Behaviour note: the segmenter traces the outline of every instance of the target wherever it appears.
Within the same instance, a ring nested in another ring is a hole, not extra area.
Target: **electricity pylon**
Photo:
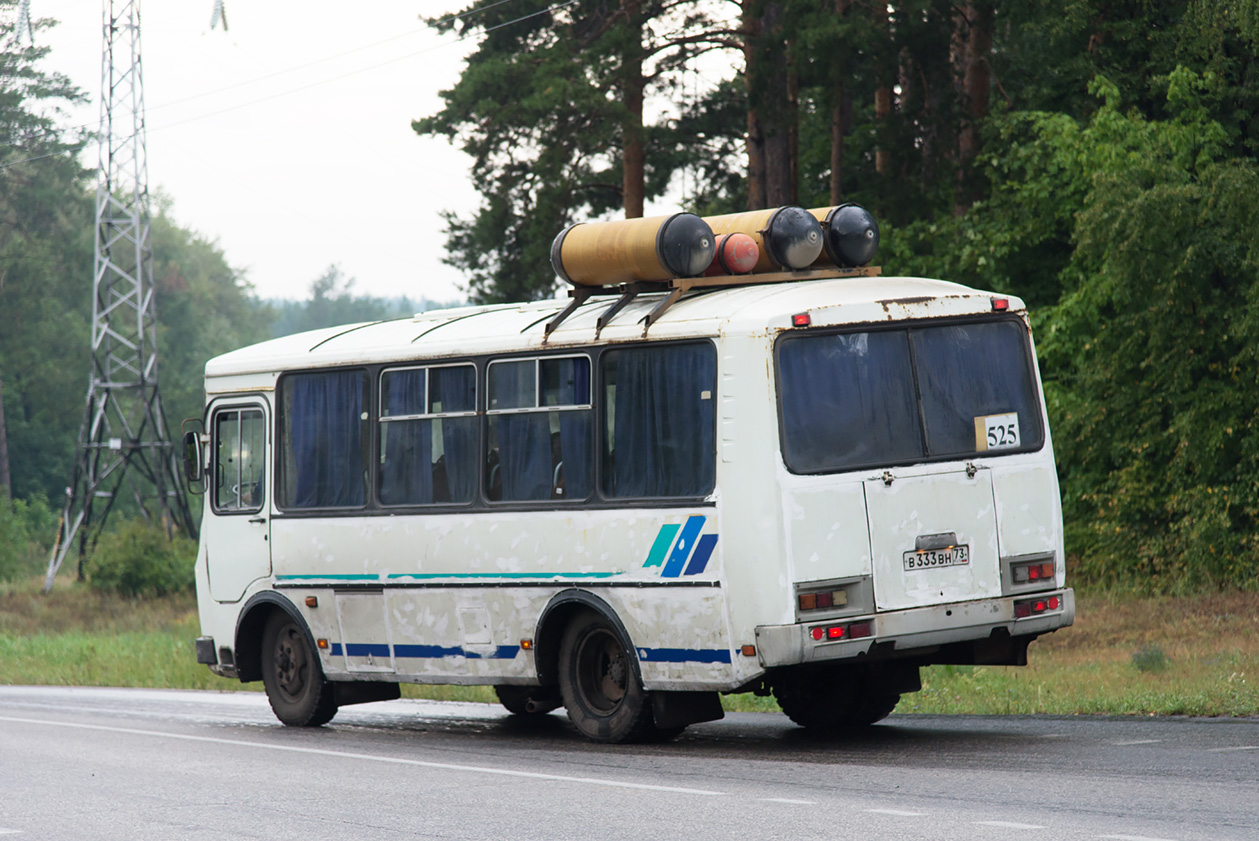
[[[81,579],[84,557],[96,544],[106,520],[121,498],[130,496],[147,519],[157,517],[170,535],[176,528],[195,538],[196,528],[180,476],[158,388],[158,365],[140,41],[140,0],[105,0],[103,23],[102,90],[99,177],[96,198],[91,371],[73,475],[43,590],[50,591],[56,574],[77,536]]]

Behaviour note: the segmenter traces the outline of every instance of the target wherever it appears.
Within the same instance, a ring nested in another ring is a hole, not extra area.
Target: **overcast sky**
[[[442,139],[418,137],[410,121],[438,111],[440,91],[455,84],[469,43],[438,35],[420,22],[420,15],[437,16],[465,5],[437,0],[377,0],[364,4],[318,0],[225,0],[229,30],[210,28],[214,0],[150,0],[142,4],[142,52],[148,131],[148,177],[151,190],[161,189],[172,198],[174,219],[220,245],[232,266],[242,269],[261,297],[303,298],[311,282],[334,262],[355,279],[357,294],[462,299],[460,274],[439,262],[445,248],[440,211],[471,212],[478,198],[469,181],[469,159]],[[71,123],[99,126],[102,31],[101,0],[31,0],[31,17],[59,19],[58,27],[36,34],[37,43],[53,48],[44,68],[64,73],[91,96],[91,104],[72,114]],[[97,168],[99,155],[94,147],[83,153],[86,166]]]

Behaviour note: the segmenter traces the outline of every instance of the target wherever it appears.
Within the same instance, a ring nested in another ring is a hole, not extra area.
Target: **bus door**
[[[990,469],[971,469],[905,476],[890,470],[882,477],[865,481],[871,541],[875,599],[878,610],[893,610],[996,597],[1002,595],[997,538],[997,525]]]
[[[270,534],[270,478],[266,467],[269,462],[269,426],[266,405],[261,399],[218,404],[212,409],[210,421],[212,459],[208,494],[213,516],[205,518],[202,540],[206,553],[210,592],[213,599],[222,602],[238,602],[251,582],[271,574]]]

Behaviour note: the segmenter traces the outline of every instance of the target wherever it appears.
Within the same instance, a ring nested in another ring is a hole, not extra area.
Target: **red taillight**
[[[1041,614],[1047,611],[1059,610],[1063,602],[1057,595],[1042,599],[1014,602],[1013,611],[1015,619]]]
[[[809,313],[800,313],[792,316],[792,323],[793,327],[807,327],[811,326],[811,317]]]
[[[826,629],[826,634],[829,639],[839,639],[843,638],[845,630],[843,626],[832,626]]]
[[[1016,564],[1011,567],[1014,584],[1023,584],[1036,581],[1044,581],[1054,578],[1055,572],[1055,565],[1053,561],[1031,563],[1029,564]]]
[[[833,596],[832,592],[816,593],[816,603],[818,608],[829,608],[833,606]]]
[[[992,298],[992,309],[999,312],[1009,310],[1009,298]]]

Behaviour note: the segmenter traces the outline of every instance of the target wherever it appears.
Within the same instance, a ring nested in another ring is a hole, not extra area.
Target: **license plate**
[[[957,545],[948,548],[927,550],[914,550],[905,552],[903,558],[904,570],[908,571],[969,564],[969,547],[965,545]]]

